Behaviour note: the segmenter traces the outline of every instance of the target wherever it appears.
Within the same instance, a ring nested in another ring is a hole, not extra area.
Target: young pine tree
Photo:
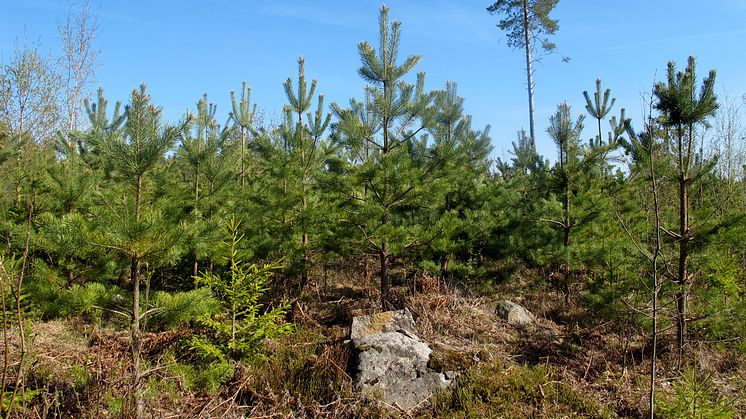
[[[584,116],[580,115],[574,123],[572,119],[569,104],[563,103],[558,106],[556,113],[550,117],[550,124],[546,131],[558,147],[558,159],[553,172],[555,188],[559,195],[562,207],[562,215],[560,220],[548,220],[561,229],[563,261],[564,281],[564,293],[566,301],[569,297],[569,251],[571,232],[576,223],[573,212],[573,198],[576,179],[581,175],[581,154],[580,135],[583,128]]]
[[[672,140],[670,150],[675,168],[675,175],[678,186],[678,232],[668,232],[678,242],[678,267],[675,281],[679,287],[676,297],[676,321],[679,358],[683,357],[686,338],[687,286],[691,281],[692,274],[689,270],[690,244],[695,238],[695,232],[692,228],[690,195],[692,183],[713,169],[712,165],[701,165],[695,164],[697,134],[696,127],[708,125],[708,119],[713,116],[719,105],[714,90],[716,72],[712,69],[697,92],[695,58],[690,56],[685,70],[677,72],[675,62],[669,62],[666,82],[655,84],[654,95],[656,99],[655,108],[660,111],[664,126]]]
[[[608,103],[610,96],[610,89],[606,89],[602,97],[601,88],[601,79],[596,79],[596,91],[593,96],[593,103],[587,91],[582,91],[586,102],[586,110],[591,116],[597,120],[598,126],[598,134],[596,142],[600,145],[603,139],[602,134],[601,121],[606,117],[613,107],[616,100],[615,98],[611,98],[611,104]]]
[[[561,235],[561,257],[564,295],[566,302],[570,296],[570,278],[573,265],[583,265],[588,266],[592,264],[593,246],[585,246],[596,239],[606,240],[592,226],[602,214],[601,209],[609,202],[603,192],[605,187],[607,166],[607,157],[614,144],[604,145],[594,140],[587,145],[581,145],[580,139],[584,118],[582,114],[573,122],[569,105],[565,103],[559,105],[555,114],[551,117],[547,132],[557,145],[558,159],[552,171],[550,179],[553,192],[558,198],[561,207],[560,216],[544,220],[559,228]],[[591,236],[584,240],[577,240],[572,244],[572,238],[582,231]]]
[[[217,210],[217,195],[231,178],[231,153],[227,153],[229,131],[222,129],[215,119],[217,106],[209,102],[206,94],[197,103],[197,111],[189,128],[183,132],[177,154],[178,159],[186,163],[186,177],[191,177],[191,205],[186,205],[190,209],[190,230],[189,239],[191,250],[194,254],[192,275],[197,275],[199,271],[199,261],[211,255],[213,244],[209,242],[216,237],[217,223],[213,218]]]
[[[257,111],[257,104],[251,105],[251,89],[247,87],[245,80],[242,85],[240,100],[236,100],[235,92],[231,91],[232,110],[230,117],[234,124],[238,128],[240,135],[240,172],[239,176],[241,189],[245,188],[245,180],[247,168],[247,159],[246,152],[247,142],[253,134],[254,128],[254,123]]]
[[[439,192],[432,194],[438,199],[433,199],[427,207],[413,209],[421,218],[418,222],[425,226],[434,238],[427,247],[437,259],[442,280],[451,279],[449,263],[455,256],[468,257],[482,249],[487,242],[493,218],[489,206],[489,154],[492,149],[488,126],[482,131],[474,130],[471,125],[471,117],[464,114],[463,105],[464,99],[458,95],[456,82],[446,82],[446,89],[434,92],[434,105],[438,111],[435,118],[436,123],[428,129],[432,143],[430,149],[424,143],[415,155],[426,156],[422,164],[427,165],[431,159],[442,162],[434,171],[432,176],[437,182]]]
[[[262,229],[269,247],[287,257],[290,263],[286,271],[296,282],[287,287],[300,294],[307,283],[315,249],[320,246],[317,235],[323,213],[322,207],[323,203],[314,187],[323,168],[323,164],[331,149],[329,141],[323,137],[330,123],[331,115],[324,112],[324,95],[318,95],[315,111],[311,113],[317,81],[313,79],[309,85],[305,77],[304,61],[302,57],[298,61],[297,89],[291,77],[285,81],[284,88],[288,102],[283,110],[283,122],[271,132],[257,134],[255,141],[259,159],[259,186],[252,194],[259,205],[257,209],[264,224]]]
[[[424,73],[418,74],[416,86],[402,79],[419,61],[419,55],[410,55],[399,65],[398,58],[401,24],[397,21],[389,23],[388,10],[384,5],[379,14],[379,45],[377,50],[367,42],[361,42],[358,47],[362,62],[359,73],[368,84],[364,101],[350,100],[351,107],[345,109],[334,103],[332,107],[338,119],[337,133],[346,152],[347,161],[341,165],[338,192],[345,200],[347,217],[346,221],[361,233],[360,243],[366,251],[377,255],[380,262],[380,286],[383,309],[391,307],[389,301],[391,284],[389,266],[394,257],[426,240],[419,226],[412,224],[407,207],[421,204],[438,189],[428,190],[427,185],[441,160],[417,156],[416,150],[422,149],[422,144],[416,145],[418,135],[434,124],[435,109],[432,103],[433,95],[424,91]]]
[[[322,135],[330,124],[331,114],[324,114],[323,109],[324,98],[323,94],[318,96],[317,107],[315,114],[308,112],[304,121],[304,114],[310,109],[317,82],[315,78],[308,89],[304,71],[304,60],[302,56],[298,60],[298,87],[297,92],[293,92],[293,82],[289,77],[284,84],[285,91],[289,104],[285,109],[286,119],[281,128],[281,134],[289,146],[288,150],[296,165],[300,169],[299,180],[301,247],[302,256],[301,267],[301,279],[299,287],[299,293],[308,281],[308,271],[310,263],[309,226],[312,211],[309,210],[312,176],[321,169],[321,165],[326,155],[326,144],[322,142]]]
[[[175,142],[184,127],[163,124],[161,110],[150,103],[150,97],[143,86],[132,91],[130,102],[125,111],[126,120],[120,133],[99,139],[102,153],[110,163],[114,176],[124,188],[125,198],[121,201],[112,196],[103,199],[110,201],[104,204],[100,220],[98,241],[100,245],[129,260],[129,283],[133,296],[130,326],[130,337],[132,360],[132,391],[133,413],[136,418],[145,417],[142,393],[141,344],[141,271],[143,262],[158,262],[171,250],[177,229],[163,220],[147,195],[146,181],[151,173],[163,159],[165,153]]]

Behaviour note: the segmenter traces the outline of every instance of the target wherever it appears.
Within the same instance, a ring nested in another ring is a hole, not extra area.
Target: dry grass
[[[526,411],[562,416],[575,406],[584,409],[594,406],[605,409],[605,416],[642,417],[646,409],[649,342],[643,331],[597,317],[574,298],[566,305],[561,295],[536,284],[537,272],[518,270],[488,294],[466,297],[431,276],[422,275],[395,291],[401,305],[413,311],[421,337],[433,348],[430,366],[437,371],[458,371],[463,384],[493,386],[494,395],[507,388],[513,389],[503,397],[527,397],[519,404]],[[237,364],[234,376],[214,394],[187,388],[183,379],[167,367],[166,355],[178,350],[180,343],[194,331],[187,328],[143,335],[143,353],[148,367],[153,369],[146,386],[148,411],[153,417],[311,417],[330,418],[434,416],[433,407],[424,406],[406,414],[361,398],[352,390],[347,340],[352,316],[380,311],[379,296],[373,280],[351,272],[329,269],[325,281],[310,282],[308,293],[294,303],[287,319],[297,325],[298,332],[265,344],[266,361]],[[88,326],[72,320],[33,324],[32,356],[26,385],[44,390],[26,410],[28,416],[122,417],[129,390],[129,337],[127,332]],[[711,375],[714,388],[744,416],[746,411],[746,364],[740,355],[702,343],[692,349],[700,370]],[[509,299],[530,309],[538,319],[538,326],[511,326],[498,319],[493,312],[496,300]],[[663,334],[658,352],[660,394],[668,396],[678,375],[668,335]],[[550,400],[523,387],[536,382],[563,404],[553,405]],[[447,410],[454,416],[479,416],[479,411]],[[497,412],[485,404],[474,404],[484,412]],[[510,416],[514,410],[504,410],[502,414]]]

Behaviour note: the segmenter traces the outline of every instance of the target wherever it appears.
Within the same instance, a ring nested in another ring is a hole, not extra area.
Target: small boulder
[[[419,405],[436,391],[447,387],[449,383],[444,374],[428,371],[427,364],[432,350],[417,336],[415,323],[411,313],[407,309],[354,317],[351,328],[351,339],[357,355],[357,364],[355,369],[354,380],[356,388],[367,396],[374,396],[385,402],[402,410],[407,411]]]
[[[410,311],[406,310],[390,311],[368,315],[357,316],[353,318],[350,333],[350,338],[354,341],[362,338],[366,336],[389,332],[398,332],[408,336],[416,336],[417,332],[415,323]]]
[[[520,305],[508,300],[501,300],[496,304],[495,309],[496,315],[510,324],[522,325],[533,324],[536,322],[534,315],[529,311]]]

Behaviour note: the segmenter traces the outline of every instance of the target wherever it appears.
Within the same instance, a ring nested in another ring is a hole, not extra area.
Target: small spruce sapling
[[[209,330],[209,337],[193,337],[190,343],[191,348],[206,360],[221,362],[227,359],[237,360],[258,355],[259,344],[263,339],[276,337],[292,331],[292,325],[281,322],[290,305],[285,303],[264,312],[260,299],[269,288],[270,277],[280,266],[277,262],[262,266],[247,263],[242,260],[239,246],[244,237],[239,231],[241,222],[233,217],[226,223],[227,238],[223,243],[227,251],[225,259],[227,265],[225,274],[205,272],[195,277],[197,284],[208,286],[222,305],[220,314],[201,321],[202,325]]]

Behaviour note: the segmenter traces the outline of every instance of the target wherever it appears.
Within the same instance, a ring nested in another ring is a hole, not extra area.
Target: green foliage
[[[210,394],[214,394],[219,390],[221,386],[233,377],[235,373],[235,364],[229,360],[219,360],[206,363],[201,363],[191,364],[178,362],[173,356],[173,354],[168,354],[165,360],[171,372],[180,377],[186,390],[202,390]]]
[[[683,372],[681,377],[673,383],[673,397],[666,397],[660,394],[657,400],[657,413],[666,418],[730,418],[735,417],[736,413],[726,400],[716,394],[709,375],[701,375],[695,367],[688,367]]]
[[[163,213],[156,209],[149,209],[138,217],[136,210],[127,199],[113,203],[121,205],[113,206],[108,203],[102,205],[101,211],[93,218],[92,237],[93,245],[106,250],[118,256],[128,258],[135,258],[149,262],[157,266],[174,262],[182,251],[178,245],[183,233],[183,226],[170,223],[164,219]]]
[[[105,395],[105,400],[106,410],[113,415],[118,415],[122,413],[126,405],[126,401],[124,397],[114,395],[110,394]]]
[[[14,391],[6,391],[3,398],[3,403],[1,407],[2,411],[7,412],[12,409],[15,413],[19,414],[19,407],[24,406],[42,393],[43,389],[29,389],[21,392],[17,392],[14,396]]]
[[[39,233],[35,241],[36,245],[52,256],[57,266],[67,274],[68,286],[76,279],[75,272],[80,272],[95,262],[97,256],[90,242],[91,234],[89,230],[89,221],[79,213],[71,212],[58,216],[46,211],[38,217]]]
[[[506,370],[497,363],[475,365],[458,378],[458,382],[454,389],[439,394],[433,402],[433,408],[436,416],[458,418],[487,417],[561,417],[573,415],[580,415],[588,417],[613,417],[613,410],[598,403],[569,385],[558,380],[557,373],[542,366],[517,366]]]
[[[251,105],[251,90],[244,81],[242,83],[241,96],[239,101],[236,100],[235,92],[231,91],[231,98],[232,110],[230,117],[234,124],[234,128],[238,129],[240,136],[240,171],[239,173],[241,190],[245,187],[245,181],[247,165],[246,150],[247,140],[249,139],[249,135],[254,134],[254,125],[257,109],[257,104]]]
[[[260,267],[255,264],[249,264],[243,261],[238,246],[243,237],[239,232],[240,221],[233,218],[226,225],[228,238],[223,242],[227,255],[225,259],[227,272],[220,274],[205,272],[195,278],[197,284],[209,287],[220,304],[221,313],[211,318],[201,320],[201,324],[209,331],[209,336],[195,337],[190,341],[192,349],[204,359],[218,361],[229,359],[237,360],[257,355],[262,340],[288,333],[292,330],[292,326],[282,321],[288,307],[287,303],[265,311],[260,301],[263,294],[267,291],[273,272],[281,267],[277,264],[271,264]]]
[[[385,5],[378,16],[378,44],[359,43],[359,74],[367,85],[358,98],[327,113],[315,79],[306,78],[305,59],[299,58],[295,75],[282,84],[288,101],[276,121],[264,121],[245,82],[232,99],[228,127],[216,123],[217,106],[203,96],[184,122],[172,126],[163,110],[153,105],[144,86],[133,91],[126,108],[117,103],[111,114],[102,90],[85,105],[91,128],[52,137],[54,108],[23,122],[2,106],[9,99],[7,65],[0,71],[0,209],[0,243],[15,281],[24,269],[22,290],[5,287],[6,314],[12,313],[19,294],[22,312],[45,320],[66,317],[97,324],[131,327],[132,385],[128,393],[139,397],[145,368],[152,366],[151,334],[179,328],[195,333],[163,358],[186,390],[200,389],[213,394],[249,375],[235,399],[250,404],[265,391],[325,408],[303,414],[319,416],[352,398],[350,381],[344,371],[348,354],[345,345],[312,332],[289,333],[286,302],[273,307],[270,297],[308,291],[306,284],[321,283],[320,270],[350,269],[357,288],[361,255],[368,275],[372,261],[380,268],[382,304],[413,300],[386,298],[391,288],[419,275],[438,275],[439,284],[462,279],[473,290],[514,291],[516,283],[545,289],[547,279],[572,285],[578,296],[568,313],[584,327],[603,317],[618,334],[603,340],[633,345],[622,357],[626,367],[631,351],[649,361],[643,333],[650,325],[650,244],[654,213],[650,195],[650,162],[654,156],[659,183],[662,236],[658,345],[670,343],[677,295],[682,297],[681,322],[691,318],[690,333],[706,350],[709,344],[739,359],[746,351],[742,336],[746,326],[746,240],[744,180],[730,165],[742,166],[737,153],[728,155],[728,170],[713,171],[718,162],[701,133],[718,107],[712,71],[698,87],[693,57],[682,72],[671,62],[664,81],[655,85],[645,133],[635,133],[624,111],[610,117],[615,102],[597,79],[595,92],[583,92],[588,113],[598,121],[598,133],[588,141],[581,139],[583,118],[573,117],[564,103],[550,119],[548,133],[559,151],[554,164],[537,154],[533,135],[520,130],[509,158],[492,166],[490,128],[475,129],[454,81],[437,90],[426,90],[424,73],[413,73],[421,57],[401,54],[401,23],[391,20]],[[565,378],[552,369],[524,366],[508,369],[495,365],[471,366],[456,389],[437,398],[436,414],[447,417],[608,415],[607,408],[559,381]],[[549,15],[559,0],[499,0],[487,10],[500,15],[499,27],[507,32],[509,46],[533,52],[555,48],[548,38],[559,29]],[[668,415],[718,415],[723,404],[711,380],[686,373],[674,386],[672,398],[661,398],[661,411]],[[29,77],[47,78],[36,51],[27,51],[10,62]],[[126,415],[127,403],[112,396],[108,414]],[[629,156],[628,166],[613,161],[615,146],[622,145]],[[553,319],[555,310],[543,300],[533,303]],[[347,315],[349,304],[341,299],[335,313]],[[602,135],[602,119],[609,120],[608,142]],[[149,388],[157,392],[156,374],[148,376]],[[77,369],[72,380],[94,377]],[[730,140],[741,138],[740,132],[729,125]],[[232,212],[226,237],[220,229]],[[671,351],[659,346],[663,363]],[[22,266],[28,237],[28,263]]]
[[[498,0],[488,7],[487,11],[492,14],[499,14],[503,16],[497,27],[507,32],[508,46],[521,49],[526,48],[526,38],[528,36],[531,49],[538,40],[545,51],[552,52],[556,46],[545,37],[541,39],[541,35],[553,35],[559,28],[558,21],[548,16],[560,0]],[[528,21],[528,29],[524,22]]]
[[[320,247],[323,221],[327,220],[328,213],[316,185],[326,159],[336,148],[324,136],[331,120],[331,114],[324,112],[324,94],[318,95],[315,112],[310,112],[317,81],[312,79],[309,87],[305,77],[305,60],[301,56],[298,60],[298,77],[295,91],[293,79],[289,78],[283,84],[288,103],[283,109],[283,120],[275,129],[255,136],[255,146],[258,153],[258,168],[263,176],[257,181],[256,191],[252,194],[257,204],[257,217],[259,233],[255,239],[262,246],[270,246],[288,262],[284,273],[296,280],[290,287],[293,292],[300,293],[308,281],[308,273],[313,262],[314,251]]]
[[[54,272],[47,266],[40,261],[37,261],[34,276],[26,287],[32,309],[45,319],[51,319],[62,318],[73,315],[81,315],[95,322],[99,321],[104,317],[110,317],[114,315],[117,320],[122,321],[126,316],[122,311],[129,297],[128,293],[115,285],[108,285],[98,282],[91,282],[83,284],[73,284],[68,287],[63,279],[55,276]]]
[[[593,103],[587,91],[582,91],[586,102],[586,110],[593,118],[597,119],[598,125],[598,133],[597,142],[600,144],[602,140],[601,122],[611,110],[615,103],[616,99],[612,97],[610,105],[608,102],[610,95],[610,89],[606,89],[602,97],[601,88],[601,79],[596,79],[596,91],[593,96]],[[622,121],[624,118],[622,115]]]
[[[149,308],[148,327],[153,330],[168,330],[187,325],[193,322],[209,318],[217,313],[220,308],[220,303],[214,296],[209,286],[188,291],[171,293],[160,291],[155,292],[151,299]]]
[[[89,315],[93,315],[100,314],[103,309],[115,310],[120,309],[126,294],[117,286],[108,286],[104,284],[96,282],[92,282],[81,286],[75,284],[66,292],[72,313],[79,313]]]
[[[713,116],[718,107],[717,98],[714,92],[716,74],[715,70],[711,70],[708,75],[703,81],[700,91],[696,92],[696,73],[695,58],[690,56],[685,70],[676,72],[676,64],[672,61],[668,63],[667,78],[667,83],[660,82],[655,85],[654,94],[657,100],[655,106],[663,115],[665,124],[674,127],[688,126],[705,120],[708,116]],[[694,137],[687,140],[694,141]],[[684,152],[689,154],[692,150]]]
[[[439,93],[424,91],[424,73],[418,73],[416,85],[408,83],[402,78],[419,62],[419,55],[409,55],[402,64],[397,63],[400,38],[400,23],[394,20],[389,27],[388,8],[384,7],[380,9],[379,22],[380,43],[377,50],[366,42],[361,42],[358,47],[362,63],[359,73],[371,85],[366,88],[364,101],[350,100],[350,108],[343,108],[335,103],[331,106],[339,120],[336,133],[344,151],[338,163],[335,191],[345,213],[345,222],[357,231],[356,244],[363,252],[376,255],[380,260],[381,294],[382,304],[386,307],[390,284],[388,267],[392,260],[412,248],[432,241],[441,232],[431,222],[438,220],[430,217],[417,217],[416,208],[428,208],[436,202],[444,191],[438,182],[442,174],[441,168],[447,159],[444,150],[453,144],[453,139],[442,136],[432,143],[424,133],[430,129],[436,129],[438,117],[452,127],[458,122],[445,111],[439,115],[434,102]],[[441,102],[453,102],[458,113],[457,98],[452,93],[450,98],[441,95]]]
[[[124,178],[134,183],[157,164],[162,159],[165,152],[174,142],[184,128],[162,123],[162,109],[154,106],[150,103],[150,95],[146,92],[146,88],[143,84],[139,90],[133,90],[130,102],[126,109],[126,120],[120,135],[118,131],[104,138],[101,144],[105,155],[109,159],[113,169]]]

